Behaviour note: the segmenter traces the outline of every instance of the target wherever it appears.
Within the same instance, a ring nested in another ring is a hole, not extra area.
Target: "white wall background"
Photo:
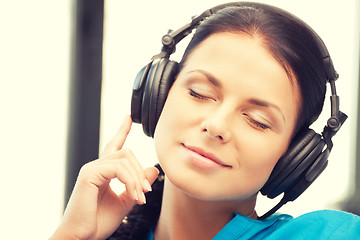
[[[64,178],[64,169],[68,90],[69,63],[70,21],[70,0],[49,1],[45,0],[0,0],[0,112],[0,150],[1,154],[0,181],[0,216],[1,222],[0,229],[0,239],[46,239],[56,226],[62,213]]]
[[[10,1],[0,0],[0,77],[1,85],[0,104],[1,108],[0,133],[1,165],[0,172],[1,194],[0,202],[1,224],[0,239],[45,239],[49,236],[60,221],[63,203],[65,152],[66,141],[68,92],[71,1],[67,0],[16,0]],[[224,2],[219,0],[175,1],[155,0],[151,1],[141,0],[136,1],[106,0],[104,47],[104,75],[102,113],[101,148],[113,136],[125,114],[129,113],[131,92],[133,81],[139,69],[155,54],[160,51],[160,38],[169,28],[176,29],[189,21],[191,16],[196,15],[208,8]],[[336,68],[340,75],[337,86],[341,101],[341,109],[350,115],[340,134],[335,137],[335,144],[328,168],[313,185],[298,199],[293,203],[289,203],[281,210],[296,216],[304,212],[325,208],[336,208],[336,204],[344,198],[351,187],[350,178],[352,166],[350,160],[354,158],[354,136],[356,107],[355,102],[357,98],[359,21],[356,11],[359,7],[357,0],[348,0],[345,5],[336,0],[303,0],[299,1],[271,0],[265,1],[290,11],[302,18],[314,28],[324,40],[332,56]],[[156,159],[151,139],[142,134],[141,126],[136,125],[130,135],[127,144],[135,153],[144,166],[155,164]],[[327,103],[325,112],[314,127],[319,133],[329,114]],[[271,201],[261,200],[259,211],[263,212],[275,203]],[[177,56],[181,56],[182,51],[179,45]]]

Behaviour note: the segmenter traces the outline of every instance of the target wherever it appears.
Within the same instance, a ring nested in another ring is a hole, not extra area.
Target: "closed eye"
[[[244,114],[246,118],[250,123],[252,125],[257,128],[261,129],[262,130],[266,130],[271,128],[267,125],[255,120],[247,115],[245,114]]]
[[[189,89],[189,95],[198,99],[203,100],[210,100],[211,98],[205,96],[198,93],[191,89]]]

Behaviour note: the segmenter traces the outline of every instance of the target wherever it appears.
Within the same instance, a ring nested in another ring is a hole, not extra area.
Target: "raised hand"
[[[112,234],[120,224],[123,219],[135,204],[146,204],[144,192],[151,191],[151,185],[156,179],[159,172],[155,167],[151,167],[144,170],[139,163],[132,151],[127,149],[122,149],[131,128],[132,122],[129,115],[124,121],[116,134],[113,138],[107,145],[101,157],[84,165],[81,169],[72,194],[67,207],[61,224],[51,239],[104,239]],[[112,191],[109,184],[113,178],[116,178],[125,185],[125,191],[119,195]]]

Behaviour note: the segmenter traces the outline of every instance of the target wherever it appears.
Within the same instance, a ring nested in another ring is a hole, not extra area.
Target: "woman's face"
[[[253,38],[247,35],[239,33],[218,33],[212,35],[195,48],[173,85],[170,91],[163,110],[158,122],[154,137],[157,154],[161,165],[168,178],[174,185],[195,198],[214,201],[225,200],[244,200],[254,196],[266,182],[274,166],[280,157],[285,153],[292,136],[299,108],[299,93],[295,83],[291,82],[282,66],[278,63],[267,49],[262,46],[261,38]]]

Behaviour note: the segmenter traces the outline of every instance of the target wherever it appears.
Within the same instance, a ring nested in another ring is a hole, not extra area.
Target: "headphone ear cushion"
[[[150,130],[153,136],[155,129],[163,108],[169,92],[171,87],[175,80],[178,73],[178,63],[174,61],[169,61],[166,65],[164,71],[163,69],[162,75],[160,81],[154,81],[154,89],[152,99],[154,104],[150,103],[153,108],[154,109],[151,109]]]
[[[279,160],[275,166],[267,182],[261,190],[261,193],[268,196],[269,198],[273,198],[286,191],[305,172],[308,167],[314,163],[323,150],[325,143],[321,136],[311,129],[307,129],[300,132],[294,139],[290,145],[287,151]]]
[[[144,133],[148,136],[153,137],[156,125],[160,115],[169,91],[175,79],[178,69],[178,62],[171,61],[167,58],[160,58],[154,60],[149,68],[144,89],[141,110],[141,122],[143,126]]]
[[[144,133],[148,136],[152,136],[151,135],[149,128],[149,120],[151,105],[151,98],[155,79],[160,78],[161,74],[159,74],[159,71],[164,68],[164,64],[166,64],[167,59],[159,58],[153,60],[146,76],[145,86],[144,89],[142,102],[141,109],[141,121],[143,128]]]
[[[134,123],[141,123],[141,116],[143,100],[144,91],[146,83],[147,76],[150,68],[152,66],[152,62],[151,62],[145,66],[140,70],[135,79],[133,87],[131,102],[131,117]]]

